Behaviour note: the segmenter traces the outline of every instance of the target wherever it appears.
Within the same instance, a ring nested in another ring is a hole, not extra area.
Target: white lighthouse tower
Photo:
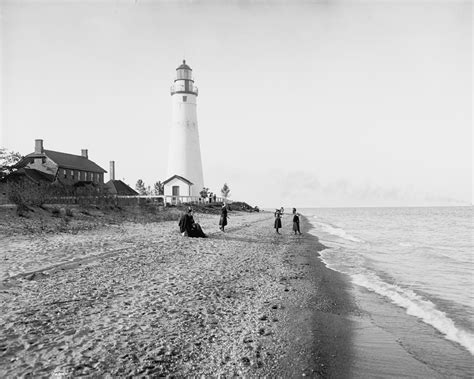
[[[192,69],[187,65],[185,60],[176,70],[176,79],[171,87],[172,105],[172,123],[168,162],[168,180],[164,183],[172,186],[172,196],[193,196],[200,197],[199,192],[203,189],[204,185],[198,128],[196,107],[196,103],[198,92],[198,88],[194,85],[194,81],[192,75]]]

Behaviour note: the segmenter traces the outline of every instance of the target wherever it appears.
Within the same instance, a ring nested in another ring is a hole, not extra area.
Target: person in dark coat
[[[276,233],[279,234],[280,234],[278,229],[282,227],[281,220],[281,211],[278,209],[276,209],[275,213],[275,217],[274,228],[276,229]]]
[[[224,229],[227,224],[228,212],[226,204],[223,204],[221,211],[221,216],[219,222],[219,229],[224,232]]]
[[[293,229],[295,236],[298,232],[301,236],[300,227],[300,222],[299,213],[296,212],[296,208],[293,208]]]
[[[181,216],[178,224],[180,229],[180,233],[184,236],[193,237],[207,238],[207,237],[198,223],[195,223],[193,215],[192,207],[189,207],[187,212]]]

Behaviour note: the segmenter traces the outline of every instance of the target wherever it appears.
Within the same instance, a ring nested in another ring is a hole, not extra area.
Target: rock
[[[43,279],[48,276],[47,274],[40,272],[34,272],[36,273],[32,273],[25,276],[25,279],[30,281],[34,280],[38,280]]]

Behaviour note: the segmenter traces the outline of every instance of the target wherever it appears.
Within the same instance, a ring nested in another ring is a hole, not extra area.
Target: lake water
[[[356,321],[355,343],[360,347],[354,368],[355,377],[369,376],[450,377],[473,377],[474,335],[474,306],[473,221],[474,207],[434,207],[430,208],[344,208],[298,209],[311,224],[311,233],[315,235],[329,248],[321,252],[321,259],[331,269],[347,274],[351,280],[357,302],[365,314],[363,318]],[[373,363],[385,359],[386,371]]]

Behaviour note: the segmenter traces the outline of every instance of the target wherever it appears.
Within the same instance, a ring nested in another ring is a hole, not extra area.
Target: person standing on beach
[[[281,211],[278,209],[276,209],[275,213],[275,217],[274,228],[276,229],[276,233],[279,234],[280,234],[278,229],[282,227],[281,220]]]
[[[224,203],[221,210],[221,216],[219,222],[219,228],[223,233],[224,231],[224,229],[227,224],[228,213],[226,204]]]
[[[299,213],[296,212],[296,208],[293,208],[293,229],[295,236],[297,233],[301,235],[300,228],[300,222]]]

